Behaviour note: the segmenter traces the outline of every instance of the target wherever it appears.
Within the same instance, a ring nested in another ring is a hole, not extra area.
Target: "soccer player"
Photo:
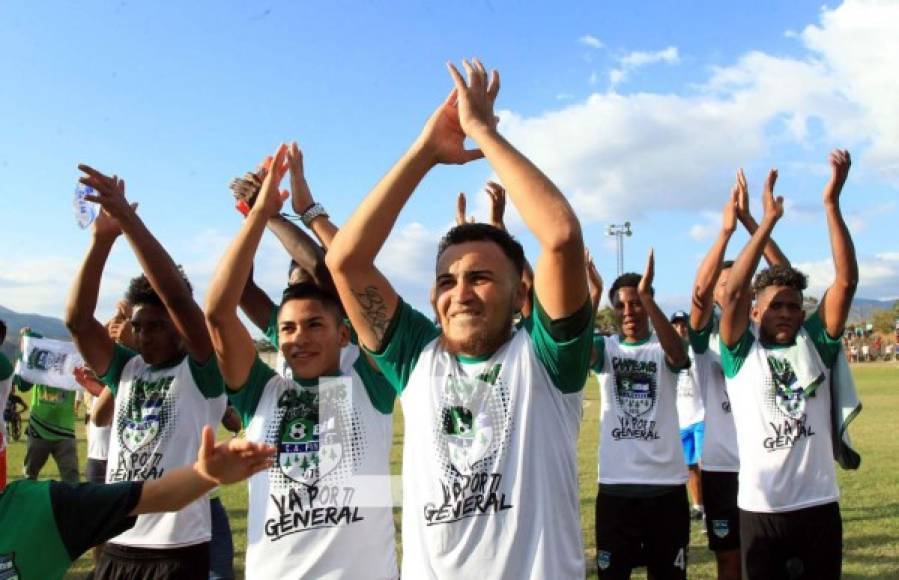
[[[686,488],[687,474],[679,433],[676,402],[678,373],[690,365],[686,346],[653,298],[654,256],[651,250],[644,275],[629,273],[619,276],[610,287],[609,298],[614,310],[619,335],[608,337],[598,335],[593,338],[593,369],[599,377],[601,399],[598,462],[598,490],[595,513],[598,575],[603,579],[629,578],[633,568],[644,562],[651,578],[686,578],[687,552],[689,541],[689,511]]]
[[[96,415],[103,415],[103,405],[114,404],[113,429],[108,458],[106,483],[158,479],[166,472],[192,462],[200,443],[203,425],[217,425],[225,412],[224,386],[215,360],[203,313],[192,297],[190,284],[126,199],[124,182],[116,177],[108,177],[83,164],[81,181],[96,191],[90,198],[103,208],[94,223],[90,246],[75,280],[68,301],[66,323],[84,360],[107,386],[97,401]],[[109,541],[94,576],[99,579],[135,576],[162,578],[194,578],[209,575],[210,514],[208,498],[201,498],[176,512],[140,516],[134,527]],[[133,309],[131,322],[137,353],[112,341],[106,329],[94,316],[103,267],[115,241],[123,232],[145,273],[131,281],[126,297]]]
[[[217,268],[208,292],[206,317],[215,350],[231,400],[246,424],[248,440],[273,442],[278,450],[276,465],[250,479],[248,525],[247,578],[397,578],[392,502],[389,480],[389,455],[392,442],[392,411],[396,394],[361,352],[354,348],[355,358],[340,357],[349,340],[350,330],[345,324],[338,296],[309,282],[287,286],[278,313],[278,345],[291,370],[292,380],[278,375],[260,360],[249,334],[236,312],[265,225],[282,207],[277,185],[286,170],[284,145],[276,153],[257,200]]]
[[[734,414],[740,457],[739,494],[742,563],[743,575],[748,579],[799,577],[821,579],[840,578],[841,568],[842,530],[832,442],[829,374],[841,347],[841,338],[859,276],[853,243],[840,209],[840,194],[851,164],[848,152],[835,149],[830,156],[832,174],[823,194],[836,277],[822,298],[818,310],[806,319],[803,304],[806,276],[791,267],[775,266],[762,271],[751,281],[771,232],[783,213],[783,199],[772,194],[776,173],[772,174],[763,193],[764,216],[761,224],[733,265],[723,298],[720,326],[721,359]]]
[[[739,169],[734,187],[722,213],[722,227],[719,235],[698,269],[694,286],[689,331],[694,369],[699,382],[705,409],[705,432],[701,470],[701,478],[709,549],[715,553],[719,580],[737,580],[741,579],[739,510],[737,506],[739,461],[737,446],[737,436],[721,363],[719,343],[719,314],[715,310],[720,307],[733,262],[724,260],[728,243],[740,222],[751,236],[759,227],[749,210],[748,186],[743,171]],[[769,238],[764,250],[764,256],[769,266],[790,264],[774,240]]]
[[[681,440],[688,471],[687,489],[691,503],[690,516],[692,520],[703,521],[704,517],[700,469],[704,437],[704,408],[700,388],[700,378],[697,373],[694,354],[692,348],[688,347],[690,367],[679,372],[677,383],[677,410]],[[685,343],[689,345],[689,315],[684,311],[677,311],[672,315],[670,322]]]
[[[403,578],[567,579],[584,577],[577,480],[576,441],[582,413],[582,392],[588,369],[593,316],[588,295],[581,225],[564,196],[546,176],[498,133],[493,109],[500,81],[495,70],[490,78],[480,61],[464,62],[467,83],[452,64],[448,64],[455,88],[428,120],[416,141],[362,202],[335,238],[325,258],[361,344],[369,351],[402,400],[405,423],[403,482]],[[440,327],[402,300],[374,263],[401,210],[421,180],[436,165],[466,163],[485,156],[541,247],[534,271],[533,312],[518,329],[512,323],[525,301],[523,248],[508,233],[487,224],[466,224],[452,228],[439,243],[433,301]],[[465,150],[466,136],[480,148]]]
[[[0,495],[0,577],[25,580],[61,580],[69,566],[89,548],[134,526],[140,514],[175,512],[204,496],[216,486],[240,481],[271,464],[272,447],[235,439],[215,445],[212,427],[205,426],[201,443],[194,463],[169,470],[159,479],[109,484],[71,484],[52,481],[21,480],[12,483]],[[206,577],[195,574],[192,579]]]

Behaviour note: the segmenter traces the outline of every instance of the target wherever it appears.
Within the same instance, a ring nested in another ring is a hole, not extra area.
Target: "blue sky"
[[[668,310],[686,306],[696,265],[716,233],[719,212],[739,165],[745,168],[755,195],[769,166],[781,170],[778,191],[788,198],[788,215],[775,233],[789,255],[811,274],[813,292],[829,282],[829,245],[819,202],[830,148],[849,147],[855,159],[843,202],[862,263],[861,297],[899,298],[899,243],[889,233],[896,223],[899,180],[899,116],[893,103],[899,91],[899,4],[886,0],[853,0],[823,7],[817,1],[589,3],[488,2],[453,4],[398,2],[1,3],[0,12],[0,195],[6,208],[0,235],[6,266],[0,273],[0,305],[60,317],[71,278],[89,239],[76,225],[70,205],[79,161],[126,177],[130,200],[140,202],[140,214],[203,292],[223,248],[240,224],[226,185],[284,140],[300,141],[312,190],[339,224],[406,147],[451,85],[442,63],[476,55],[502,73],[501,130],[528,154],[564,189],[582,218],[586,239],[608,284],[615,275],[614,247],[603,233],[607,222],[631,220],[636,234],[626,242],[626,268],[641,269],[649,245],[657,247],[659,299]],[[436,240],[452,220],[456,192],[468,191],[475,211],[486,217],[482,184],[492,173],[484,161],[432,171],[405,210],[380,262],[403,294],[422,307],[431,278]],[[101,310],[109,310],[137,267],[125,243],[117,245],[102,290]],[[274,294],[283,282],[287,260],[274,241],[267,238],[257,259],[258,278]],[[537,248],[514,214],[509,223],[533,255]],[[734,238],[731,254],[746,240]]]

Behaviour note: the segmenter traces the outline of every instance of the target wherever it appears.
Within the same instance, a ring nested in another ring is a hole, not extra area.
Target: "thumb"
[[[205,425],[203,428],[201,440],[201,445],[198,454],[199,458],[203,460],[207,459],[212,455],[215,444],[215,438],[213,430],[209,425]]]
[[[462,152],[460,165],[471,161],[483,158],[484,156],[483,152],[479,149],[472,149],[470,150],[465,150]]]
[[[285,189],[280,192],[280,200],[283,202],[288,199],[290,195],[289,191]]]

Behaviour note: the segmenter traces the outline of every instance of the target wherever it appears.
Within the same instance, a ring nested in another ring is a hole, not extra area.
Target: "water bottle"
[[[79,183],[75,189],[73,205],[76,218],[78,224],[81,229],[86,229],[91,225],[98,215],[98,208],[96,203],[85,199],[85,195],[91,195],[95,193],[92,187]]]

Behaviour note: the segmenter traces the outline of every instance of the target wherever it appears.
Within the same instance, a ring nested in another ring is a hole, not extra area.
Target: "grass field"
[[[841,506],[844,524],[844,578],[899,578],[899,455],[895,453],[897,439],[893,429],[899,416],[899,363],[870,363],[853,367],[865,409],[854,423],[851,431],[853,439],[863,458],[862,467],[856,472],[842,472],[838,474],[842,492]],[[596,577],[591,564],[595,556],[593,511],[596,490],[595,473],[598,414],[597,387],[592,378],[586,390],[585,412],[579,444],[579,457],[581,516],[589,578]],[[241,484],[222,489],[222,498],[229,512],[236,550],[235,563],[240,578],[243,574],[243,564],[246,539],[246,487]],[[715,578],[714,559],[706,547],[705,538],[696,525],[692,530],[688,573],[690,578]],[[12,480],[20,477],[25,440],[11,443],[8,453],[9,471]],[[391,467],[394,473],[401,473],[402,419],[397,412]],[[74,564],[68,578],[84,578],[92,564],[86,555]],[[85,455],[84,432],[79,429],[79,452],[83,463]],[[42,475],[52,478],[58,476],[52,459]],[[640,570],[634,578],[642,578],[646,575]]]

